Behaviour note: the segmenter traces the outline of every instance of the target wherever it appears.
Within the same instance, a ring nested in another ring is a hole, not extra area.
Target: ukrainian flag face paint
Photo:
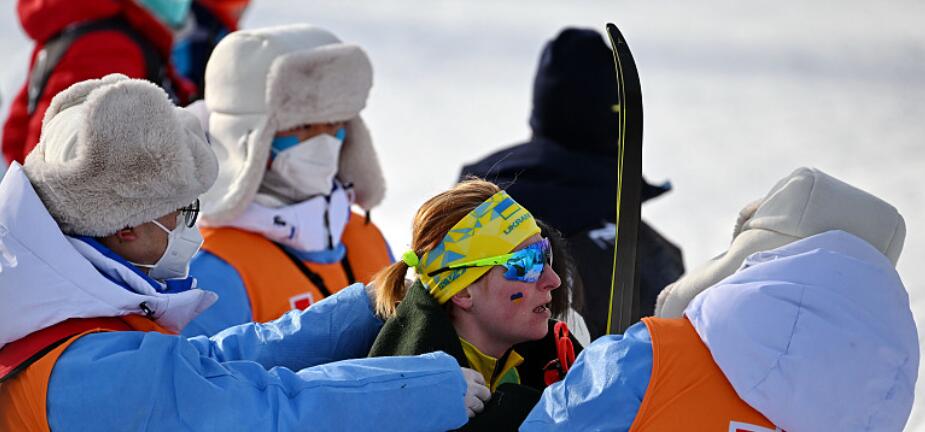
[[[464,264],[508,254],[524,241],[540,232],[533,216],[515,201],[506,192],[501,191],[491,197],[467,215],[452,228],[437,247],[423,255],[415,269],[422,282],[433,296],[442,304],[490,270],[494,264],[482,266],[462,266]]]

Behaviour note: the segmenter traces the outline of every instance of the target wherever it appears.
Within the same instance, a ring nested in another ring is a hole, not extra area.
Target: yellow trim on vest
[[[504,383],[509,383],[520,384],[520,378],[516,368],[525,360],[516,351],[511,351],[503,368],[492,383],[491,377],[494,373],[497,362],[497,359],[483,353],[476,347],[461,337],[459,338],[470,367],[483,375],[486,383],[490,383],[490,389],[493,393],[498,386]]]

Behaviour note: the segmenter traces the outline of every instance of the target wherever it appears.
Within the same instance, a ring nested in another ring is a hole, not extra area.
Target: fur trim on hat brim
[[[275,120],[276,130],[287,130],[301,125],[344,121],[354,118],[365,106],[372,84],[372,66],[365,52],[359,46],[348,44],[332,44],[305,51],[299,51],[278,57],[272,64],[267,79],[267,105]]]
[[[217,173],[217,162],[195,117],[181,108],[175,107],[164,91],[148,81],[133,79],[120,75],[111,75],[101,79],[85,81],[74,85],[55,96],[44,118],[42,139],[26,160],[24,169],[44,204],[66,234],[97,236],[110,235],[123,228],[136,226],[167,214],[191,203],[212,185]],[[62,111],[80,104],[86,114],[55,124],[54,120]],[[64,140],[74,140],[74,154],[63,159],[52,147],[65,145]],[[52,133],[44,128],[63,128]]]

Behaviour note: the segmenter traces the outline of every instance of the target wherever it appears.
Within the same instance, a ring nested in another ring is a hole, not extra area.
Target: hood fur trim
[[[76,235],[103,236],[112,234],[122,228],[136,226],[162,216],[191,203],[211,186],[217,174],[217,161],[195,116],[173,105],[164,91],[150,82],[113,74],[103,78],[79,82],[55,96],[43,120],[42,136],[37,147],[26,159],[24,169],[37,192],[63,232]]]

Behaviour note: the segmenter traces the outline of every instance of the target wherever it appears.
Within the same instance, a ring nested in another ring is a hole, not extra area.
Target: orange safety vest
[[[46,407],[49,381],[54,366],[65,350],[74,342],[82,336],[93,333],[109,331],[140,331],[170,334],[174,333],[141,316],[130,315],[117,318],[71,319],[34,333],[4,346],[0,352],[0,431],[21,431],[50,432]]]
[[[651,378],[640,408],[629,432],[655,431],[660,432],[676,431],[769,432],[779,431],[767,418],[740,399],[687,318],[667,319],[650,317],[642,320],[647,327],[651,337],[653,350],[653,361]]]
[[[307,270],[318,276],[327,290],[320,289],[292,260],[281,248],[260,234],[229,227],[200,229],[204,238],[203,249],[221,259],[236,269],[242,279],[249,298],[252,311],[252,319],[256,322],[270,321],[293,309],[303,309],[353,283],[358,282],[368,283],[376,272],[390,264],[390,255],[386,241],[377,227],[358,214],[352,212],[341,239],[346,248],[345,258],[339,262],[324,264],[302,261]]]

